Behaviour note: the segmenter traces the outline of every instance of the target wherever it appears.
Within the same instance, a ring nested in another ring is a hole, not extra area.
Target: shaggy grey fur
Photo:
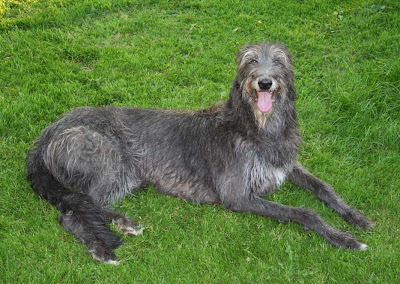
[[[286,178],[314,193],[347,221],[368,230],[372,225],[363,215],[345,203],[335,192],[331,186],[315,177],[302,167],[297,160],[298,147],[301,141],[297,124],[294,102],[296,96],[291,56],[283,45],[266,42],[243,47],[238,56],[238,71],[228,100],[213,108],[195,112],[176,111],[125,107],[77,108],[46,128],[27,156],[28,177],[35,191],[61,211],[60,222],[64,227],[83,241],[95,259],[106,263],[117,264],[113,249],[120,245],[120,238],[110,230],[107,223],[111,219],[124,234],[139,235],[142,227],[121,214],[107,208],[112,202],[125,196],[134,190],[153,183],[159,192],[205,204],[223,204],[227,209],[261,215],[283,222],[294,221],[318,233],[334,246],[365,251],[366,246],[349,234],[334,229],[315,213],[308,209],[290,207],[268,201],[262,198],[280,187]]]

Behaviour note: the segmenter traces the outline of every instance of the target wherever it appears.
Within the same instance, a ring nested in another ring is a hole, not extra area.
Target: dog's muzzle
[[[270,112],[273,106],[273,104],[272,99],[274,94],[271,88],[273,84],[272,80],[267,78],[263,78],[258,81],[258,85],[260,89],[259,91],[256,91],[257,97],[257,106],[260,112],[265,113]]]
[[[273,83],[271,79],[265,78],[258,80],[258,85],[261,91],[262,90],[270,90],[272,86]]]

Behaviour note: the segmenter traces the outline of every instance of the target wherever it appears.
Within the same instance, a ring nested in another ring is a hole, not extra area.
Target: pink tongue
[[[258,92],[258,103],[257,105],[259,110],[264,113],[270,111],[272,108],[272,92]]]

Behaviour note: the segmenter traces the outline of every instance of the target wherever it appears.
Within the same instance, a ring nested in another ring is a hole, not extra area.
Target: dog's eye
[[[258,62],[258,60],[254,59],[252,59],[248,62],[251,64],[259,63]]]

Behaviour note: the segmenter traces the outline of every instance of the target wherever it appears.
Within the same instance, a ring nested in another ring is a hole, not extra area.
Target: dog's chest
[[[261,194],[271,192],[279,188],[285,180],[288,172],[288,168],[277,167],[270,164],[266,162],[264,158],[257,155],[255,155],[248,165],[248,176],[249,184],[252,190]]]

